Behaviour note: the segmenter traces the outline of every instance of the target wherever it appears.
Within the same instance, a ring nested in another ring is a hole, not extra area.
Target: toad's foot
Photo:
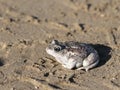
[[[86,67],[81,67],[76,70],[82,70],[85,69],[83,70],[88,71],[90,69]]]
[[[84,66],[77,69],[78,70],[86,69],[84,70],[87,71],[92,68],[96,66],[99,62],[99,60],[96,61],[96,62],[88,66]]]

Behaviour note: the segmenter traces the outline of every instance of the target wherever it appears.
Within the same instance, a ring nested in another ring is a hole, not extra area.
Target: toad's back
[[[71,41],[69,42],[65,42],[67,52],[72,53],[71,57],[72,56],[78,56],[84,59],[85,58],[91,53],[95,53],[94,47],[93,49],[90,45],[84,43],[80,43]]]

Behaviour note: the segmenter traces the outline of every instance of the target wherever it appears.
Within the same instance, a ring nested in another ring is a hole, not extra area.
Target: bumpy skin
[[[77,68],[77,70],[84,69],[87,71],[92,68],[96,66],[99,62],[99,56],[97,52],[94,48],[89,45],[84,43],[80,43],[71,41],[67,42],[60,42],[56,40],[53,40],[50,45],[46,48],[46,52],[54,57],[55,57],[56,60],[60,63],[66,68],[70,69]]]

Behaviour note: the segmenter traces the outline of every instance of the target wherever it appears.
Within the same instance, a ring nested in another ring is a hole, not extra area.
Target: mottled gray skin
[[[99,62],[99,56],[97,52],[94,48],[89,45],[84,43],[80,43],[72,41],[66,42],[60,42],[56,40],[53,40],[50,45],[46,48],[46,52],[50,55],[51,55],[60,63],[66,68],[70,69],[77,68],[77,70],[84,69],[87,71],[92,68],[96,66]]]

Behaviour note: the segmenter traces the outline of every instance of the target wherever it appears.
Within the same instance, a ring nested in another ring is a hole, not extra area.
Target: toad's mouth
[[[46,52],[50,55],[55,56],[57,54],[52,50],[51,50],[48,48],[46,48]]]

